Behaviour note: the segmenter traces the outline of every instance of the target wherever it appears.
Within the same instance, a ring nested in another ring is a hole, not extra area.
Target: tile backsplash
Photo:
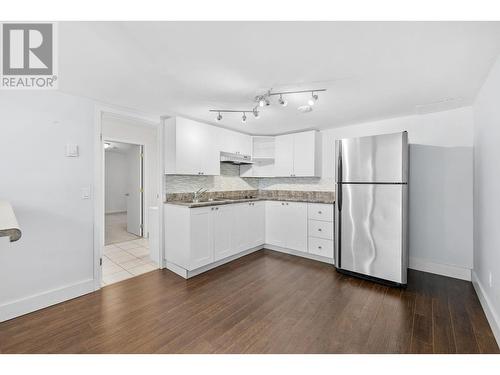
[[[166,193],[178,193],[195,191],[201,188],[207,188],[213,191],[225,191],[248,190],[255,190],[259,189],[259,182],[257,178],[241,178],[239,175],[239,166],[225,163],[221,163],[221,176],[198,176],[176,175],[166,175]]]
[[[165,193],[179,193],[196,191],[201,188],[207,188],[213,191],[263,190],[278,190],[301,191],[334,191],[334,178],[291,178],[287,177],[283,178],[243,178],[239,176],[239,166],[225,163],[221,163],[221,176],[198,176],[176,175],[165,175],[166,189]]]

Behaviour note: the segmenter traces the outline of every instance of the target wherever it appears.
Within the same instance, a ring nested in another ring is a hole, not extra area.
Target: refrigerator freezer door
[[[407,132],[357,138],[349,138],[336,141],[336,151],[335,155],[336,163],[336,182],[343,182],[384,183],[407,182],[407,161],[408,155]]]
[[[407,185],[363,184],[345,184],[337,187],[342,189],[336,209],[335,262],[338,268],[402,284],[406,284],[406,240],[405,223],[403,215]]]

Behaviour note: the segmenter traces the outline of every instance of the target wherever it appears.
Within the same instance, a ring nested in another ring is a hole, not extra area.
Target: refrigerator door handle
[[[341,268],[341,245],[342,241],[341,236],[342,226],[342,222],[341,218],[342,214],[342,184],[337,183],[336,190],[336,209],[335,226],[336,230],[335,237],[335,254],[334,252],[335,260],[335,265],[337,268]]]
[[[343,180],[343,169],[342,150],[342,141],[340,140],[338,141],[337,142],[338,147],[337,152],[337,183],[341,183]]]

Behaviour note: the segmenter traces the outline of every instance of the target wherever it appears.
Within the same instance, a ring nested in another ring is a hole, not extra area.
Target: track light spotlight
[[[309,112],[313,110],[313,107],[318,100],[318,92],[323,92],[328,90],[320,87],[316,89],[312,89],[293,91],[285,91],[273,92],[272,89],[267,90],[265,93],[255,96],[253,100],[253,108],[227,109],[211,109],[208,111],[217,113],[216,119],[219,123],[223,118],[222,113],[226,114],[227,113],[242,114],[241,121],[245,124],[247,120],[247,113],[252,114],[255,119],[259,119],[263,107],[270,106],[271,104],[271,97],[278,96],[278,102],[282,107],[286,107],[288,103],[286,96],[294,94],[311,94],[307,101],[307,105],[304,105],[298,108],[300,112]]]
[[[308,101],[308,104],[311,106],[313,106],[316,102],[318,99],[318,95],[313,92],[311,93],[311,97]]]
[[[283,106],[284,107],[286,107],[288,103],[286,99],[283,98],[281,94],[280,95],[279,100],[279,104]]]

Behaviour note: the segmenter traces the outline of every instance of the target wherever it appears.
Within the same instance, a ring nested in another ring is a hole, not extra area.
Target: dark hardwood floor
[[[426,273],[410,271],[408,288],[403,290],[387,287],[339,274],[329,265],[263,249],[187,281],[166,270],[156,271],[106,287],[97,292],[5,322],[0,323],[0,353],[500,353],[471,283]]]

